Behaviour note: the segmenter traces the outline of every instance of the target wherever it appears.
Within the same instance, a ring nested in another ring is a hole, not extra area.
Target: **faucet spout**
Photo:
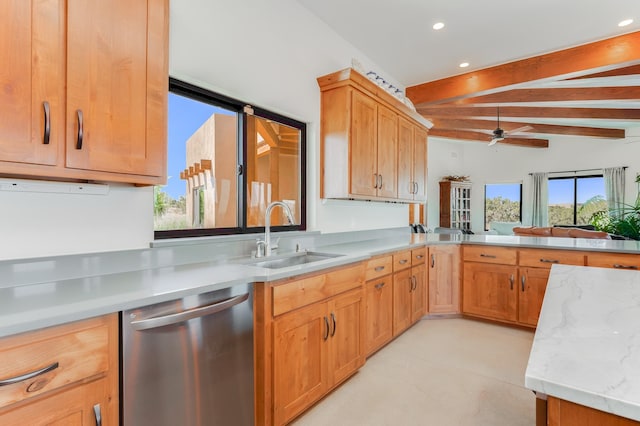
[[[278,206],[282,207],[285,213],[290,224],[294,224],[294,219],[291,210],[287,204],[281,201],[274,201],[267,206],[265,214],[265,228],[264,249],[265,257],[271,256],[272,248],[270,235],[271,219],[271,212],[274,207]]]

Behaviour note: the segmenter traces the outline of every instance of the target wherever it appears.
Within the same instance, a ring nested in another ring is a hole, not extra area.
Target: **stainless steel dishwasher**
[[[122,315],[122,416],[124,426],[214,426],[241,425],[254,426],[253,323],[253,284],[242,284],[225,289],[126,311]]]

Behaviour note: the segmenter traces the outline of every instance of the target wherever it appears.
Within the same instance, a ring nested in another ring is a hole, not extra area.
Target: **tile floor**
[[[403,426],[531,426],[535,425],[535,395],[524,387],[524,375],[534,332],[465,319],[434,319],[421,321],[371,357],[359,372],[297,420],[294,426],[380,426],[384,425]]]

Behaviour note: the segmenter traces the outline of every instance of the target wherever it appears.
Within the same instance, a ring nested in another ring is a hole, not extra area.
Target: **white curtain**
[[[623,167],[616,167],[612,168],[607,168],[603,169],[604,182],[605,186],[605,195],[607,200],[609,211],[612,216],[619,214],[624,202],[625,180],[625,171]]]
[[[548,226],[548,173],[532,173],[532,215],[531,217],[533,226],[543,227]]]

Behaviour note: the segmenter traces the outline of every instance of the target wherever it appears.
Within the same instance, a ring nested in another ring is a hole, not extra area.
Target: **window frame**
[[[218,228],[195,228],[158,231],[154,229],[154,238],[157,240],[175,238],[184,238],[242,234],[257,234],[265,232],[265,227],[247,227],[247,175],[245,171],[248,157],[247,146],[247,115],[253,115],[280,123],[298,129],[300,133],[300,225],[284,225],[271,227],[271,232],[298,231],[306,230],[307,220],[307,202],[306,198],[307,168],[307,138],[306,123],[282,115],[274,112],[200,87],[173,77],[169,77],[168,92],[230,110],[238,114],[236,154],[238,163],[237,186],[238,207],[237,214],[238,227]],[[254,111],[250,114],[246,111]]]
[[[522,198],[523,190],[523,186],[522,182],[504,182],[500,183],[484,183],[484,188],[483,204],[484,202],[483,211],[483,226],[485,231],[490,231],[487,228],[487,210],[486,212],[487,205],[486,200],[487,202],[487,185],[519,185],[519,222],[522,223],[523,200]]]
[[[604,178],[604,174],[589,174],[591,175],[569,176],[549,177],[548,179],[549,181],[554,180],[564,180],[573,179],[573,223],[568,225],[578,226],[577,221],[577,215],[578,211],[577,204],[577,185],[578,179],[591,178]],[[550,203],[547,200],[548,208]]]

